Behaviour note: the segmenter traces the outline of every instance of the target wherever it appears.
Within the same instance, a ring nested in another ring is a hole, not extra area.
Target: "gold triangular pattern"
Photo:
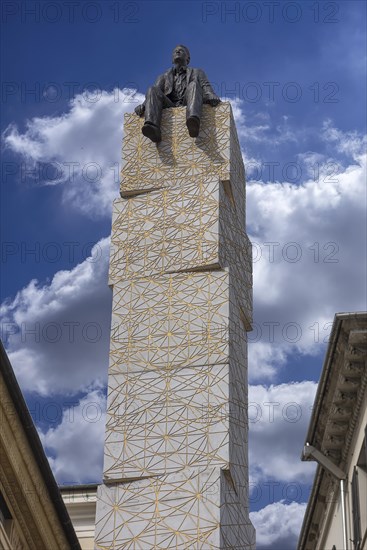
[[[186,129],[184,108],[166,109],[162,118],[162,142],[156,146],[141,134],[142,121],[134,113],[126,115],[121,178],[121,198],[114,201],[113,212],[109,282],[113,289],[113,302],[104,467],[105,483],[98,489],[95,548],[108,550],[127,549],[223,549],[254,550],[254,530],[248,518],[247,401],[247,333],[252,323],[252,290],[251,245],[245,232],[245,183],[243,161],[229,102],[213,108],[204,104],[200,134],[197,139],[190,138]]]

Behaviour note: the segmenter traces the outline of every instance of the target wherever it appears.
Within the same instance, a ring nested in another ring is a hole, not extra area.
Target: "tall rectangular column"
[[[142,120],[134,114],[125,115],[121,196],[114,201],[109,282],[113,290],[113,302],[103,483],[98,490],[95,549],[229,549],[254,550],[255,533],[248,516],[247,411],[247,334],[252,322],[252,272],[251,249],[245,230],[245,184],[243,164],[230,104],[222,103],[216,107],[204,106],[200,135],[197,139],[190,138],[186,129],[184,108],[165,109],[162,120],[162,143],[155,145],[141,135]]]

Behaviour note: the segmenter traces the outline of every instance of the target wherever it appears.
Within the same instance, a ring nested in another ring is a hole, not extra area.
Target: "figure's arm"
[[[198,71],[198,77],[202,88],[203,94],[203,102],[214,106],[218,105],[221,101],[219,97],[215,94],[213,89],[204,71],[200,69]]]

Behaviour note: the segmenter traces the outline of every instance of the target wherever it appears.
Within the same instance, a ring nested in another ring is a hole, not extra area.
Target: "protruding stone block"
[[[110,355],[110,374],[148,370],[229,363],[230,359],[245,353],[247,341],[242,313],[234,294],[230,301],[230,293],[233,293],[234,281],[228,269],[208,272],[178,273],[121,282],[114,285]]]
[[[251,259],[250,244],[235,210],[220,181],[216,179],[211,181],[189,183],[183,188],[164,189],[127,199],[119,198],[114,201],[109,282],[112,285],[122,279],[141,277],[164,273],[218,268],[236,264],[237,269],[243,271],[245,283],[251,287]]]
[[[100,504],[97,510],[96,525],[96,549],[127,548],[138,550],[152,549],[203,550],[254,550],[254,529],[245,516],[240,518],[241,505],[230,483],[223,479],[224,473],[220,467],[201,469],[188,469],[182,472],[120,484],[103,485],[98,488],[98,500]]]
[[[226,365],[202,367],[198,369],[186,368],[161,372],[153,371],[111,376],[109,382],[108,411],[107,415],[104,470],[104,480],[120,480],[164,474],[181,470],[187,467],[208,467],[216,465],[227,468],[229,464],[248,465],[242,461],[246,445],[247,410],[241,391],[245,389],[247,382],[245,365]],[[237,489],[243,490],[240,482]]]
[[[142,135],[141,130],[144,120],[133,113],[125,115],[123,148],[122,153],[124,163],[121,174],[121,195],[125,197],[158,189],[175,187],[184,188],[189,182],[198,183],[207,180],[219,179],[227,185],[227,190],[240,214],[241,221],[245,224],[245,178],[243,162],[230,102],[224,102],[214,108],[208,105],[203,106],[200,134],[195,140],[190,137],[186,127],[186,111],[185,107],[164,110],[161,123],[162,141],[158,145],[153,143]]]
[[[228,365],[202,367],[198,369],[188,368],[161,372],[154,371],[115,375],[109,381],[109,400],[106,431],[104,475],[106,480],[134,478],[176,472],[188,466],[200,467],[218,464],[227,468],[229,462],[228,439],[228,418],[229,380]]]
[[[250,330],[252,321],[252,261],[251,244],[239,221],[238,216],[222,185],[218,180],[189,184],[183,189],[179,188],[165,189],[127,199],[115,199],[114,206],[111,243],[111,253],[109,281],[111,285],[123,280],[129,280],[172,272],[219,269],[230,266],[233,273],[237,296],[247,323],[247,330]]]

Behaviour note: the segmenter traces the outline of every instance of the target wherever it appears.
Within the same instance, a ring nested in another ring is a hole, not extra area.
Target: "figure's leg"
[[[186,124],[188,128],[191,137],[197,137],[199,133],[200,125],[200,121],[202,109],[203,99],[202,89],[200,83],[194,80],[195,81],[191,81],[187,87],[185,96],[186,110]]]
[[[158,142],[161,141],[161,135],[160,128],[162,112],[162,109],[168,107],[173,106],[172,102],[168,99],[158,87],[152,86],[147,90],[145,106],[145,122],[142,128],[142,133],[154,142]]]

